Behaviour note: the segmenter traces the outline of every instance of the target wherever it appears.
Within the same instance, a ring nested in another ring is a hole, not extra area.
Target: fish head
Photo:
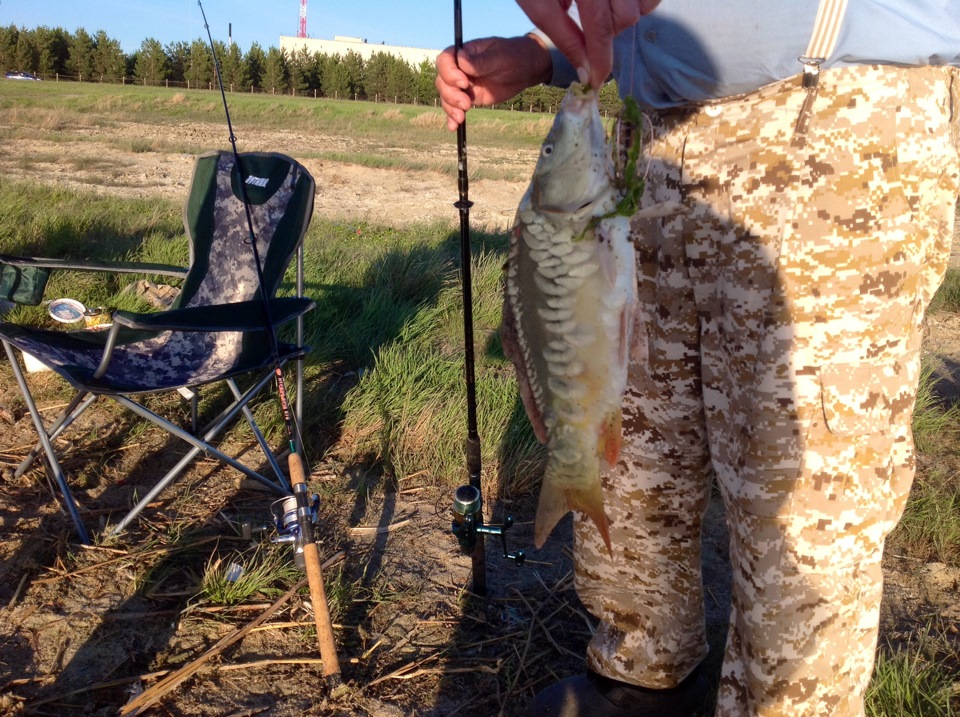
[[[531,184],[533,205],[539,210],[546,212],[573,213],[606,196],[610,191],[613,163],[606,139],[606,131],[601,120],[596,90],[574,83],[565,96],[551,128],[542,146]]]

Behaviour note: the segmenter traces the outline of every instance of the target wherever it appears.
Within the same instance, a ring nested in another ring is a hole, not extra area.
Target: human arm
[[[511,38],[494,37],[468,41],[458,53],[454,47],[448,47],[438,56],[436,84],[449,129],[454,130],[464,121],[466,111],[475,105],[490,105],[510,99],[525,89],[550,80],[552,68],[549,51],[540,39],[533,35]]]

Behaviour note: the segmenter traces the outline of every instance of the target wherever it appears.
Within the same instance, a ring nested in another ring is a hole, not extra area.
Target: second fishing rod
[[[279,343],[271,313],[268,293],[263,281],[262,263],[258,248],[252,213],[252,206],[246,190],[247,176],[238,150],[215,46],[202,4],[198,1],[213,57],[215,72],[223,104],[232,152],[239,179],[239,194],[244,209],[248,232],[248,239],[259,285],[259,291],[263,306],[267,335],[274,361],[278,397],[289,443],[288,467],[293,494],[296,500],[297,520],[323,667],[322,671],[328,686],[332,689],[339,687],[342,681],[334,634],[322,576],[319,552],[316,542],[304,462],[300,451],[302,444],[296,419],[290,409],[279,350]]]

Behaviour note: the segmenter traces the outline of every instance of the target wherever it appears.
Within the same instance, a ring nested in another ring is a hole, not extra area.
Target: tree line
[[[207,42],[201,40],[173,42],[165,46],[153,38],[145,39],[133,54],[124,53],[119,43],[100,29],[92,35],[82,28],[73,33],[60,28],[39,27],[33,30],[11,26],[0,26],[0,72],[25,71],[50,79],[200,88],[215,88],[216,79],[213,55]],[[272,46],[265,50],[255,41],[245,54],[237,45],[214,41],[225,89],[236,92],[253,92],[417,104],[437,105],[439,98],[434,84],[435,70],[433,63],[425,61],[416,66],[385,52],[380,52],[365,60],[357,53],[349,51],[344,55],[311,54],[306,48],[290,53]],[[555,112],[563,95],[562,89],[541,86],[528,89],[499,108],[539,112]],[[601,108],[614,114],[620,107],[614,83],[609,83],[601,92]]]

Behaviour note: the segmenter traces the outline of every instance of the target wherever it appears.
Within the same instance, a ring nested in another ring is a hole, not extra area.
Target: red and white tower
[[[307,38],[307,0],[300,0],[299,28],[298,35],[299,38]]]

